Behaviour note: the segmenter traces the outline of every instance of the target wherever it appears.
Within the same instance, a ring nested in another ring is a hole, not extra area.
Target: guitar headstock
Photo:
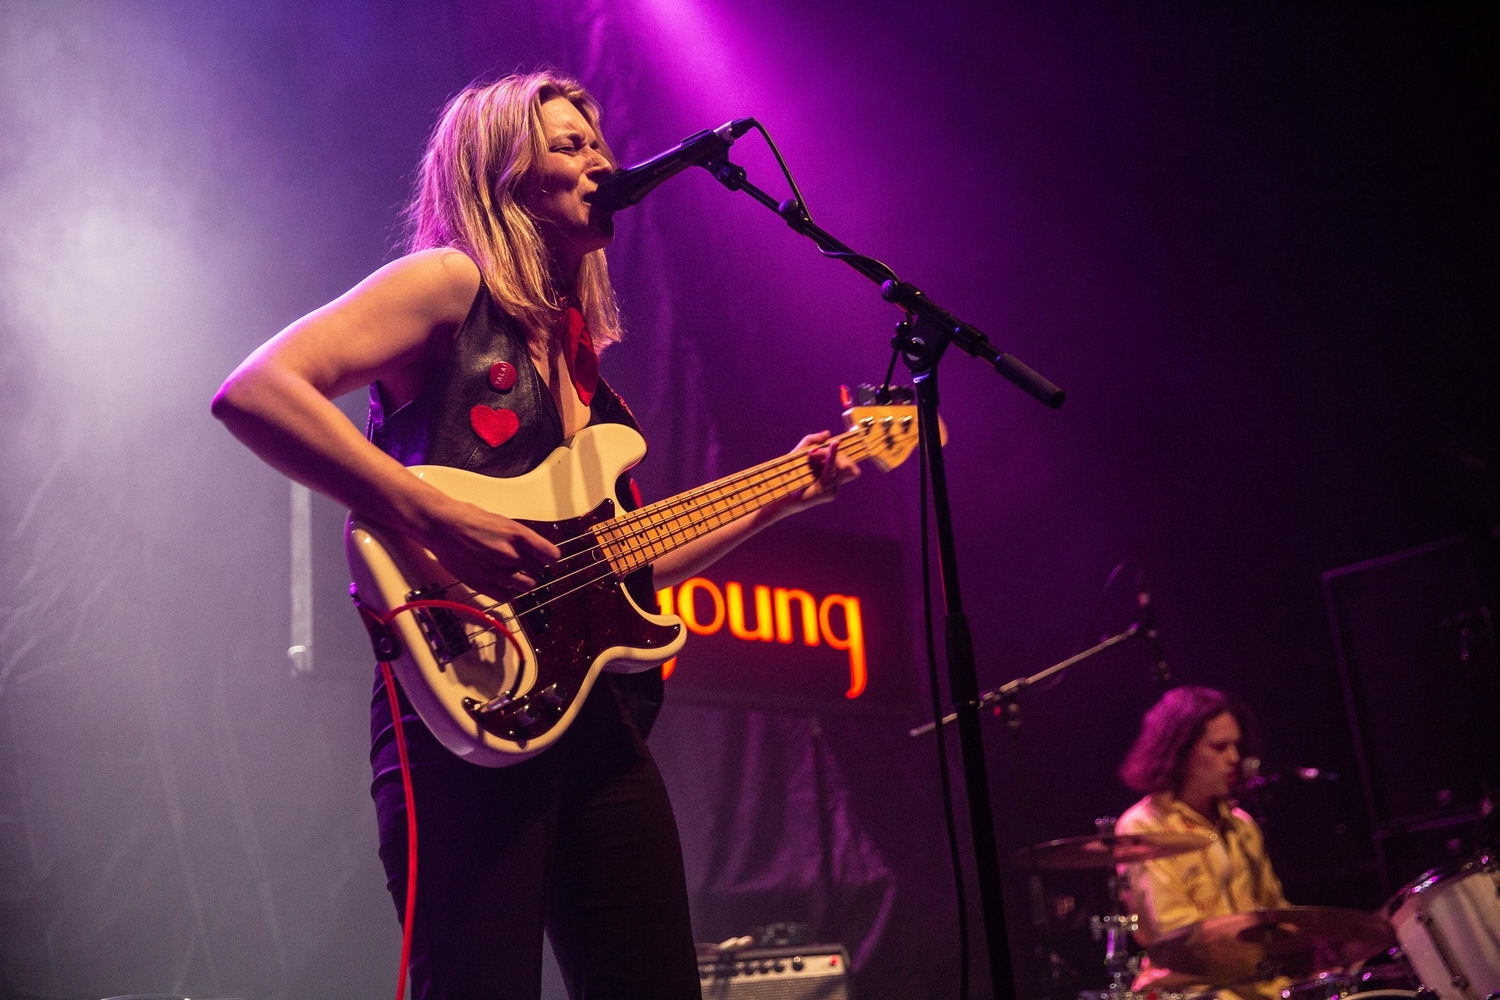
[[[884,471],[888,471],[903,463],[919,443],[917,406],[909,404],[853,406],[845,410],[843,416],[847,427],[859,433],[861,442],[868,451],[867,458]],[[946,429],[940,422],[940,440],[946,445]]]

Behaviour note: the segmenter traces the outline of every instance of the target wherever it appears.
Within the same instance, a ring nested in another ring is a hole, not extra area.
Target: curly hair
[[[1241,729],[1242,743],[1247,753],[1253,753],[1259,746],[1258,731],[1253,715],[1245,704],[1233,695],[1208,687],[1182,686],[1168,691],[1143,717],[1141,730],[1119,770],[1119,778],[1130,788],[1141,793],[1180,792],[1185,778],[1188,758],[1210,721],[1227,712],[1234,717]]]

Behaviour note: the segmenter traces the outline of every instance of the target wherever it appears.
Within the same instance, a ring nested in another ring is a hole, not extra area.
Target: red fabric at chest
[[[568,361],[571,379],[580,400],[586,406],[590,405],[598,384],[598,359],[582,314],[575,306],[569,305],[559,318],[557,331],[561,339],[563,352]]]

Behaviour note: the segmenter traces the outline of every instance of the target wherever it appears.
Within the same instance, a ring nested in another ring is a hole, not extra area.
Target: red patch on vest
[[[513,365],[503,361],[495,364],[490,368],[488,378],[491,385],[496,391],[506,391],[514,385],[517,379],[517,372]]]
[[[476,434],[491,447],[496,447],[510,439],[519,430],[519,418],[514,411],[507,409],[496,410],[481,404],[473,407],[470,412],[470,423]]]

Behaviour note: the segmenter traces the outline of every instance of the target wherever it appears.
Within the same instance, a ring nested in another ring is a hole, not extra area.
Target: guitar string
[[[685,515],[727,500],[726,512],[737,511],[745,506],[746,501],[736,498],[748,490],[761,488],[767,481],[786,475],[786,469],[775,473],[762,475],[757,481],[744,483],[735,491],[708,498],[706,503],[683,506],[670,515],[656,520],[629,518],[628,523],[633,526],[639,523],[646,523],[646,529],[615,532],[602,543],[596,531],[564,540],[561,545],[592,538],[592,544],[565,557],[552,565],[560,565],[578,557],[599,553],[605,544],[622,545],[630,556],[638,556],[641,548],[633,546],[638,539],[649,535],[664,524],[679,520]],[[575,568],[511,599],[509,603],[536,594],[607,561],[607,555],[604,559],[595,559],[584,566]],[[445,592],[459,586],[467,591],[466,598],[479,593],[458,580],[441,589]],[[616,526],[626,517],[600,523],[599,527]],[[496,604],[482,609],[491,610]]]
[[[614,570],[608,567],[608,559],[602,559],[581,570],[575,571],[575,574],[596,567],[604,567],[603,572],[591,577],[561,593],[555,594],[543,601],[511,615],[496,615],[500,620],[507,623],[514,623],[523,616],[539,610],[549,604],[614,576]],[[471,637],[492,633],[494,628],[481,626],[466,634]],[[471,649],[475,651],[494,647],[500,643],[498,637],[495,642],[480,644],[471,643]],[[482,610],[493,611],[503,605],[495,603]],[[742,508],[748,506],[747,501],[735,505]],[[546,588],[540,587],[535,590],[541,590]]]
[[[577,585],[537,603],[521,611],[508,615],[497,615],[502,622],[515,623],[521,616],[540,609],[546,605],[565,597],[614,575],[613,569],[609,568],[603,573],[585,580]],[[563,577],[556,578],[506,602],[498,602],[488,605],[473,605],[476,609],[488,612],[494,611],[507,603],[512,604],[521,597],[530,596],[555,586],[568,577],[572,577],[600,566],[608,566],[608,557],[594,561],[567,574]],[[726,513],[742,511],[756,498],[752,496],[748,499],[736,500],[724,509]],[[456,586],[463,586],[467,593],[463,597],[471,598],[479,593],[459,582],[448,586],[445,590],[451,589]],[[481,627],[467,634],[472,636],[494,631]],[[597,551],[602,548],[597,544],[582,552]],[[476,649],[489,647],[477,645]]]
[[[688,492],[601,523],[594,529],[556,543],[559,547],[592,538],[593,544],[563,557],[554,566],[564,565],[570,560],[596,552],[602,547],[598,528],[609,528],[610,534],[603,543],[622,543],[628,547],[638,539],[715,503],[730,500],[725,512],[744,505],[736,497],[751,488],[759,488],[769,481],[793,471],[803,457],[816,449],[805,449]],[[511,601],[529,596],[598,565],[600,560],[596,560],[516,595]],[[469,598],[478,592],[458,581],[439,588],[442,594],[459,586],[468,591]],[[856,433],[857,427],[838,436],[840,442]],[[868,450],[863,454],[851,454],[857,461],[867,456]],[[855,439],[851,451],[865,443]],[[725,494],[724,488],[732,485],[737,488]],[[631,555],[640,554],[637,548]]]
[[[715,498],[711,495],[732,486],[739,493],[748,485],[759,485],[756,479],[763,480],[784,474],[786,470],[777,467],[800,465],[802,459],[813,451],[835,442],[843,444],[848,440],[858,444],[863,429],[856,426],[820,445],[789,454],[678,495],[646,506],[605,522],[600,526],[615,525],[623,528],[643,524],[649,529],[662,523],[700,509],[692,504],[705,496],[711,504]],[[559,543],[559,545],[596,535],[596,531],[592,530]],[[675,507],[682,509],[650,523],[654,517]],[[618,537],[623,540],[632,532],[622,531]]]
[[[510,616],[500,615],[501,621],[514,622],[521,616],[535,611],[556,600],[560,599],[614,575],[612,566],[602,574],[588,579],[574,587],[552,596]],[[609,565],[609,561],[607,556],[571,572],[563,577],[556,578],[518,597],[533,595],[556,585],[568,577],[576,576],[596,567]],[[736,520],[757,497],[752,496],[746,499],[735,500],[724,507],[724,513],[733,513]],[[500,607],[505,603],[514,603],[515,598],[508,602],[499,602],[486,606],[475,605],[479,610],[492,611]],[[494,630],[480,627],[469,635],[476,635]],[[470,597],[478,593],[470,588],[465,587]],[[601,550],[602,546],[595,544],[589,551]],[[637,536],[648,534],[645,532],[636,532]],[[813,480],[809,477],[808,484]],[[719,500],[727,499],[721,496]]]
[[[736,493],[742,492],[745,485],[760,485],[744,482],[759,475],[762,479],[775,478],[770,474],[773,468],[785,464],[788,459],[799,459],[814,449],[807,449],[780,458],[680,495],[600,523],[599,527],[610,525],[634,525],[675,503],[682,503],[695,499],[700,495],[732,485],[737,485]],[[579,541],[592,540],[592,544],[562,557],[553,566],[561,566],[580,556],[586,556],[600,548],[599,538],[595,528],[555,543],[560,548]],[[579,572],[585,571],[598,564],[596,560],[586,565],[515,596],[512,600],[528,596]],[[461,587],[467,591],[466,597],[471,597],[478,592],[459,581],[455,581],[438,589],[440,594]],[[640,533],[622,532],[615,537],[628,545]],[[674,517],[697,510],[692,506],[684,506]]]
[[[597,576],[591,578],[561,593],[554,595],[523,610],[510,615],[499,615],[501,620],[508,623],[514,623],[522,616],[540,609],[544,606],[603,580],[613,575],[613,568]],[[747,474],[742,474],[687,494],[683,494],[671,501],[663,501],[632,514],[648,513],[654,508],[666,509],[673,503],[695,494],[702,494],[715,486],[738,479],[743,480],[757,470],[747,470]],[[761,475],[762,483],[747,483],[733,494],[728,494],[717,497],[710,497],[708,501],[709,505],[739,494],[743,494],[748,486],[760,486],[766,480],[786,475],[789,470],[781,470],[772,475]],[[651,525],[658,528],[661,524],[679,520],[683,514],[693,512],[706,505],[700,504],[684,506],[682,510],[666,518],[660,518]],[[735,517],[741,516],[738,512],[743,510],[753,498],[735,500],[726,506],[724,513],[735,512]],[[759,468],[760,473],[768,473],[773,465],[784,465],[786,459],[798,458],[807,452],[798,452]],[[605,565],[609,562],[607,558],[594,561],[588,565],[572,571],[566,576],[574,576],[601,565]],[[517,597],[529,596],[559,583],[566,577],[555,579]],[[481,627],[467,634],[474,636],[494,632],[492,628]],[[497,602],[481,609],[487,611],[492,611],[502,606],[503,603],[514,603],[514,597],[511,602]],[[482,645],[473,645],[472,649],[477,650],[494,647],[498,643],[490,643]],[[851,449],[851,456],[858,460],[868,455],[868,450],[863,454],[855,455]],[[650,533],[646,531],[637,531],[632,533],[632,537],[639,537]],[[577,554],[601,548],[597,544]],[[465,587],[471,597],[478,592]],[[588,536],[575,536],[571,541]],[[808,475],[807,471],[803,470],[800,475]],[[855,445],[864,443],[856,440]],[[808,481],[810,483],[814,477],[810,477]]]
[[[684,494],[670,501],[664,501],[659,504],[631,513],[630,517],[615,519],[609,522],[604,522],[598,527],[608,527],[612,529],[618,525],[627,529],[614,532],[601,543],[596,530],[587,535],[576,536],[568,542],[592,536],[596,543],[574,554],[582,555],[602,550],[604,544],[618,544],[623,542],[628,546],[641,538],[647,537],[660,530],[665,526],[669,536],[675,532],[683,533],[679,525],[684,515],[696,513],[707,507],[712,507],[717,504],[724,504],[723,510],[715,513],[733,514],[728,520],[734,520],[743,514],[749,501],[742,497],[748,490],[759,490],[772,480],[785,477],[789,472],[794,473],[794,477],[809,476],[809,470],[796,468],[795,463],[791,469],[780,469],[772,473],[769,462],[767,466],[761,468],[761,475],[753,481],[748,481],[751,477],[743,474],[732,478],[742,480],[738,489],[729,493],[719,492],[718,496],[708,495],[706,501],[692,504],[681,503],[684,498],[694,494]],[[517,595],[517,598],[530,596],[599,565],[609,560],[607,554],[604,559],[597,559],[587,565],[580,567],[522,594]],[[776,461],[775,465],[786,465],[785,459],[796,458],[805,453],[796,453]],[[868,455],[867,449],[863,454],[854,454],[856,449],[850,448],[851,455],[856,461]],[[656,508],[672,511],[667,516],[655,517]],[[630,555],[639,557],[642,553],[638,546]],[[704,488],[694,493],[705,494],[710,491]],[[632,530],[638,525],[645,525],[644,530]],[[539,607],[557,597],[553,597],[535,606]],[[470,588],[464,587],[472,594],[477,593]],[[574,588],[566,593],[573,593],[578,588]],[[635,570],[626,570],[627,574]],[[724,479],[721,484],[729,481]],[[857,446],[863,442],[856,442]]]

